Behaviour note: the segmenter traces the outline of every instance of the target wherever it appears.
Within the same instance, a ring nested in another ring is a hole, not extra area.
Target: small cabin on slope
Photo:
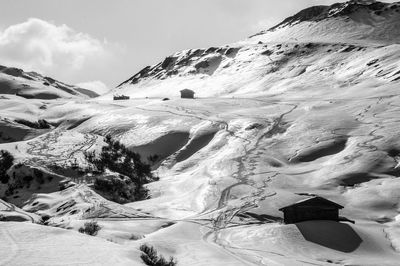
[[[113,95],[113,100],[128,100],[131,98],[129,96],[121,95]]]
[[[343,208],[343,206],[331,201],[321,197],[317,196],[313,196],[282,208],[278,210],[284,212],[284,222],[287,224],[291,224],[311,220],[330,220],[337,221],[342,220],[339,216],[339,210]]]
[[[184,89],[180,91],[181,95],[181,98],[184,98],[193,99],[194,97],[195,92],[189,89]]]

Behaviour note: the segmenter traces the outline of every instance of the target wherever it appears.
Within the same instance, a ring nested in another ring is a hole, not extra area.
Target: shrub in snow
[[[33,170],[34,174],[35,177],[37,182],[40,184],[44,184],[44,182],[45,182],[43,173],[38,169],[34,168]]]
[[[136,192],[136,187],[130,179],[121,177],[123,178],[112,176],[110,177],[96,177],[94,181],[94,189],[98,191],[102,192],[103,196],[112,201],[120,203],[126,203],[130,201],[134,201],[137,200],[135,190]]]
[[[170,258],[169,260],[165,259],[162,255],[158,255],[156,250],[151,246],[145,244],[140,246],[140,250],[143,252],[140,257],[146,265],[153,266],[173,266],[177,265],[177,262],[175,258],[171,257]]]
[[[79,228],[78,232],[83,233],[93,236],[97,235],[98,232],[101,228],[98,224],[97,222],[93,221],[89,222],[86,222],[83,227]]]
[[[118,141],[114,141],[109,135],[104,140],[108,145],[103,147],[99,157],[94,152],[85,154],[86,159],[95,166],[96,172],[103,173],[107,169],[125,176],[129,177],[135,188],[135,200],[147,199],[148,195],[148,192],[144,185],[157,179],[152,176],[150,165],[143,163],[140,159],[140,155],[128,149]],[[107,184],[103,183],[98,185],[104,186]]]
[[[152,155],[148,156],[147,160],[148,158],[148,162],[149,161],[154,164],[159,160],[159,156],[155,154],[156,155]]]
[[[139,240],[144,238],[144,236],[143,235],[139,235],[131,234],[131,237],[130,235],[129,240]]]

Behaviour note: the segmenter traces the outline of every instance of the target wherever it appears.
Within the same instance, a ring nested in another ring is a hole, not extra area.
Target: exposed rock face
[[[172,76],[181,76],[187,74],[207,73],[211,75],[219,65],[224,58],[234,57],[237,52],[240,48],[226,46],[224,47],[213,47],[206,49],[193,49],[179,52],[167,57],[161,62],[153,66],[147,66],[129,79],[119,85],[118,88],[131,84],[136,84],[140,81],[146,78],[151,77],[159,80],[163,80]]]

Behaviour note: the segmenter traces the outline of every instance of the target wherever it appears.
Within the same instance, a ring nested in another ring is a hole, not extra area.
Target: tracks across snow
[[[84,154],[84,152],[92,148],[98,140],[99,136],[94,135],[86,133],[82,135],[84,140],[80,141],[73,141],[71,145],[63,146],[57,144],[60,142],[60,138],[67,137],[72,137],[63,134],[72,134],[69,132],[64,132],[60,130],[55,130],[48,133],[26,143],[28,146],[27,153],[33,157],[28,160],[35,165],[42,166],[50,163],[53,164],[69,162],[73,162],[77,158],[79,154]]]
[[[212,116],[211,112],[200,110],[193,110],[188,107],[163,105],[169,109],[135,107],[145,112],[167,113],[175,116],[193,118],[202,121],[208,121],[217,125],[228,133],[230,137],[238,139],[242,147],[242,152],[232,159],[237,164],[237,169],[231,176],[238,181],[228,186],[221,191],[217,205],[215,209],[210,209],[192,218],[193,221],[200,219],[207,221],[203,226],[207,229],[202,240],[211,245],[219,247],[225,253],[236,260],[243,265],[267,265],[265,264],[255,264],[245,256],[236,251],[233,252],[228,244],[224,244],[224,239],[219,238],[219,232],[225,228],[236,225],[232,221],[238,214],[245,211],[256,207],[258,201],[263,200],[276,194],[274,191],[267,191],[268,185],[274,177],[280,174],[280,170],[274,169],[261,173],[257,172],[259,160],[261,154],[268,151],[268,145],[271,145],[270,139],[276,135],[282,133],[281,128],[286,116],[290,114],[297,108],[297,104],[249,99],[243,99],[249,101],[260,102],[269,106],[272,105],[285,109],[270,122],[268,127],[251,132],[252,137],[244,137],[238,134],[235,130],[231,128],[227,119],[222,119],[219,114]],[[232,205],[230,202],[231,190],[239,186],[248,186],[251,190],[250,194],[239,199],[239,203]],[[261,174],[266,175],[261,182],[253,180],[253,177]],[[241,117],[242,115],[232,114],[232,117]],[[258,261],[263,261],[261,255]],[[254,253],[253,256],[259,256]]]
[[[19,249],[17,244],[11,233],[9,232],[8,227],[4,226],[4,222],[0,222],[0,233],[1,237],[0,238],[4,248],[1,249],[0,254],[0,264],[1,266],[5,266],[10,265],[14,258],[18,257],[18,253]]]
[[[229,210],[228,213],[238,213],[238,211],[250,208],[255,206],[257,201],[274,195],[274,191],[268,194],[264,194],[268,184],[271,179],[279,174],[280,171],[272,170],[267,174],[271,174],[265,178],[262,185],[260,187],[254,182],[251,179],[255,174],[257,159],[260,155],[256,153],[260,150],[260,143],[265,140],[276,134],[285,116],[294,111],[297,107],[297,105],[291,105],[291,108],[287,111],[283,113],[277,118],[274,121],[270,127],[258,135],[255,141],[250,141],[246,144],[244,144],[244,154],[238,156],[235,160],[238,164],[238,168],[234,176],[234,177],[238,182],[226,188],[222,192],[218,205],[218,209],[222,209],[227,206],[227,202],[231,189],[240,185],[247,185],[253,187],[254,191],[250,195],[243,198],[243,206],[239,207],[239,210],[235,211]],[[226,226],[228,217],[234,218],[232,215],[227,215],[223,212],[215,219],[217,227]],[[269,148],[267,147],[263,147],[264,150]]]
[[[5,205],[7,209],[6,212],[14,212],[19,214],[25,217],[28,217],[32,223],[35,223],[35,219],[27,212],[22,211],[18,208],[17,208],[12,204],[0,200],[0,204],[1,204]]]

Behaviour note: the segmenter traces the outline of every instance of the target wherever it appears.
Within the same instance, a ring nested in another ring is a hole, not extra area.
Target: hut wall
[[[192,98],[190,99],[194,98],[194,92],[188,91],[182,91],[181,94],[181,98]]]
[[[293,223],[310,220],[333,220],[337,221],[339,216],[339,210],[336,208],[313,207],[305,206],[298,206],[300,207],[296,207],[285,209],[284,212],[284,219],[285,223]]]

